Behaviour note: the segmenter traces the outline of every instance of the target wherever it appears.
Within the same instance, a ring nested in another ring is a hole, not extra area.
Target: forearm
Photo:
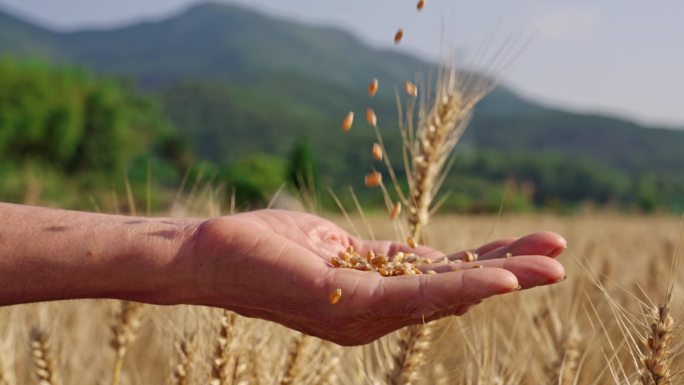
[[[191,239],[199,224],[199,220],[183,219],[143,218],[60,210],[0,203],[0,305],[4,305],[49,300],[85,298],[117,298],[159,303],[173,303],[180,300],[172,288],[193,284],[184,280],[192,280],[192,266],[183,266],[188,262],[179,257],[187,247],[192,247]]]

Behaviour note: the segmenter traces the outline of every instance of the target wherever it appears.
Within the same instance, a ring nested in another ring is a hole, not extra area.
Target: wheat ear
[[[391,385],[408,385],[415,384],[418,378],[419,370],[425,358],[425,352],[429,349],[430,343],[430,335],[433,329],[427,325],[414,325],[403,330],[401,333],[404,334],[398,341],[399,346],[398,352],[394,357],[393,369],[386,376],[387,383]]]
[[[649,334],[644,342],[645,346],[645,351],[642,358],[642,368],[640,379],[642,385],[668,385],[672,384],[671,366],[672,356],[672,351],[671,349],[674,336],[674,321],[671,315],[671,306],[672,296],[669,292],[665,304],[653,308],[652,321]]]
[[[172,375],[174,385],[189,385],[193,383],[193,373],[195,349],[194,348],[194,339],[191,336],[175,344],[175,350],[177,359],[177,363]]]
[[[311,338],[303,335],[297,335],[294,339],[290,346],[287,359],[285,365],[284,376],[280,383],[282,385],[290,385],[295,384],[297,379],[300,375],[308,346]]]
[[[56,368],[56,362],[52,353],[50,346],[49,334],[44,330],[39,327],[33,327],[30,332],[30,347],[34,370],[39,385],[58,385],[59,383]]]
[[[581,339],[581,335],[576,325],[572,325],[564,337],[559,341],[556,349],[557,353],[557,359],[549,366],[549,383],[563,385],[574,385],[578,370],[581,354],[579,347]]]
[[[298,383],[315,384],[322,385],[332,383],[336,381],[336,371],[340,366],[340,359],[339,354],[341,353],[332,343],[326,342],[318,342],[308,351],[307,362],[317,363],[309,366],[308,370],[304,371],[303,375],[298,378]]]
[[[116,355],[113,367],[112,376],[112,385],[119,385],[123,366],[124,359],[129,347],[133,343],[137,336],[137,332],[140,326],[141,313],[143,305],[139,303],[126,301],[120,301],[120,311],[115,315],[115,321],[111,328],[113,335],[109,345],[114,349]]]
[[[248,382],[253,385],[262,385],[269,382],[264,377],[266,369],[262,367],[262,363],[263,359],[259,354],[256,347],[252,347],[249,351],[249,357],[251,361],[248,370],[248,375],[250,380],[252,380]]]
[[[413,237],[417,240],[422,240],[422,230],[429,221],[431,208],[448,168],[447,165],[453,151],[469,122],[475,105],[480,101],[487,91],[485,87],[475,87],[471,90],[466,92],[461,88],[463,83],[457,74],[455,68],[448,71],[442,71],[437,83],[435,98],[430,108],[424,101],[421,105],[418,118],[418,127],[415,139],[409,132],[405,134],[407,150],[410,156],[411,167],[407,174],[410,184],[410,199],[407,203],[409,209],[408,215],[409,229]],[[413,119],[412,113],[407,113],[408,119]]]
[[[336,373],[336,369],[340,366],[340,358],[336,356],[331,356],[326,366],[322,369],[319,377],[318,378],[318,383],[322,385],[334,385],[338,383],[338,377]]]
[[[211,385],[229,385],[231,377],[228,374],[230,355],[230,346],[233,336],[233,331],[236,318],[235,314],[228,311],[224,311],[221,318],[221,325],[216,342],[212,364],[211,379]]]

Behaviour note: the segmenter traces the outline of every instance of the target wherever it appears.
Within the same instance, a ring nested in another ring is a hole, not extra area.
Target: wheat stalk
[[[49,334],[44,330],[39,327],[33,327],[30,332],[29,336],[31,353],[34,369],[34,373],[38,381],[38,385],[58,385],[59,383],[56,367],[56,362],[52,354],[50,346]]]
[[[173,384],[176,385],[190,385],[194,382],[192,377],[194,364],[194,357],[195,353],[194,346],[194,339],[190,337],[175,343],[175,350],[177,359],[177,363],[172,374]]]
[[[339,356],[341,349],[335,348],[338,346],[326,341],[320,341],[312,340],[307,342],[306,358],[306,362],[310,363],[308,369],[303,371],[301,375],[297,377],[296,383],[300,384],[320,384],[329,383],[337,381],[336,371],[340,366],[341,361]]]
[[[328,358],[327,363],[320,371],[315,378],[317,383],[323,385],[333,385],[338,383],[338,378],[336,373],[336,369],[340,366],[340,358],[331,354]]]
[[[642,354],[642,371],[640,377],[641,385],[667,385],[672,384],[671,364],[672,358],[672,344],[674,336],[674,321],[671,315],[671,306],[672,296],[669,292],[665,304],[653,308],[652,321],[650,325],[650,332],[644,342],[646,352]]]
[[[561,385],[573,385],[577,376],[581,354],[579,347],[581,340],[581,335],[577,326],[573,324],[563,338],[558,341],[556,350],[557,358],[549,367],[549,383]]]
[[[408,201],[403,203],[408,207],[409,243],[414,248],[416,240],[424,244],[423,230],[429,221],[434,200],[448,170],[448,163],[454,148],[468,124],[474,108],[486,93],[486,87],[462,88],[463,83],[457,75],[455,68],[441,73],[439,78],[433,104],[429,106],[427,101],[422,102],[418,115],[418,127],[415,137],[412,130],[414,118],[413,107],[407,108],[407,128],[402,128],[402,136],[404,144],[404,157],[411,166],[406,168],[410,192]],[[413,384],[417,378],[425,352],[429,349],[431,329],[429,325],[415,325],[408,328],[404,335],[399,338],[399,350],[393,358],[394,368],[385,376],[390,384]]]
[[[256,348],[249,349],[249,357],[251,361],[248,369],[249,369],[248,375],[251,381],[248,383],[254,385],[262,385],[268,382],[264,379],[265,371],[261,364],[263,360],[259,355]]]
[[[221,318],[221,325],[216,342],[212,364],[211,377],[211,385],[227,385],[231,383],[231,378],[228,374],[228,365],[230,361],[230,345],[233,338],[234,326],[236,318],[235,314],[228,311],[224,311]]]
[[[284,376],[280,383],[282,385],[291,385],[297,383],[296,381],[302,371],[307,349],[311,339],[312,338],[301,334],[296,336],[290,346],[287,359],[285,365]]]
[[[141,323],[140,318],[143,305],[139,303],[126,301],[120,301],[120,311],[115,315],[115,321],[111,328],[113,335],[110,344],[116,355],[112,371],[112,385],[119,385],[125,357],[129,347],[135,340],[137,336],[137,332]]]
[[[425,358],[425,352],[429,349],[430,343],[430,336],[432,329],[427,325],[414,325],[403,330],[400,334],[404,334],[398,341],[399,348],[397,353],[394,357],[394,361],[392,369],[386,376],[387,383],[393,385],[406,385],[415,384],[418,377],[419,369]]]

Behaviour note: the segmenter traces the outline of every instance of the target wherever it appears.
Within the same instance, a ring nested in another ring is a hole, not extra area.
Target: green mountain
[[[304,26],[300,24],[268,18],[252,11],[235,6],[209,3],[192,8],[177,16],[157,22],[139,24],[120,29],[103,31],[85,31],[64,35],[65,46],[74,58],[101,70],[132,75],[147,85],[156,85],[180,79],[219,77],[246,84],[292,73],[309,76],[313,80],[323,80],[342,86],[351,86],[366,83],[371,73],[390,80],[401,79],[427,67],[426,63],[389,51],[376,51],[364,45],[354,37],[337,29]]]
[[[60,52],[61,47],[63,46],[61,36],[50,31],[37,26],[0,11],[0,55],[5,54],[10,54],[22,56],[40,57],[47,58],[61,58],[64,56]]]
[[[51,31],[0,12],[0,53],[41,58],[91,67],[100,72],[132,79],[161,98],[166,114],[192,141],[198,157],[220,162],[228,162],[254,152],[266,152],[285,157],[298,141],[307,140],[317,154],[326,183],[356,181],[371,164],[369,149],[374,134],[360,121],[367,106],[375,108],[390,148],[399,144],[394,89],[418,74],[434,72],[434,65],[402,53],[371,48],[352,35],[338,29],[307,25],[273,18],[233,5],[208,3],[194,7],[167,19],[108,30],[88,30],[66,33]],[[597,163],[628,176],[651,174],[679,180],[684,161],[680,154],[684,144],[684,131],[644,127],[624,120],[603,116],[573,113],[539,105],[503,86],[498,88],[482,102],[460,147],[466,152],[484,152],[505,158],[522,154],[553,153],[570,160],[579,159]],[[357,126],[348,134],[340,133],[339,122],[349,109],[357,112]],[[364,92],[370,78],[378,78],[382,87],[379,96],[370,100]]]

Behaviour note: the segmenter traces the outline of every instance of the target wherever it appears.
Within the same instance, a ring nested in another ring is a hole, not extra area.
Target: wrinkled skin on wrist
[[[338,255],[351,245],[363,254],[372,249],[377,254],[392,255],[398,251],[409,251],[435,260],[444,256],[441,252],[424,247],[413,250],[402,244],[383,241],[367,241],[355,238],[333,223],[309,214],[274,210],[264,210],[206,220],[200,225],[193,238],[189,253],[184,256],[192,265],[189,273],[194,275],[195,291],[192,303],[227,308],[245,316],[270,320],[300,331],[344,345],[356,345],[370,342],[401,327],[452,315],[460,315],[490,296],[557,282],[564,278],[564,268],[554,259],[566,246],[565,240],[555,233],[539,233],[520,238],[503,239],[473,249],[481,256],[479,262],[458,264],[464,270],[454,272],[435,263],[434,269],[440,274],[393,277],[382,277],[377,273],[335,268],[329,264],[330,257]],[[329,295],[338,288],[342,289],[342,296],[336,305],[329,304]],[[448,258],[459,259],[463,253],[453,253]],[[471,268],[478,264],[485,268]],[[513,258],[504,258],[508,252]]]

